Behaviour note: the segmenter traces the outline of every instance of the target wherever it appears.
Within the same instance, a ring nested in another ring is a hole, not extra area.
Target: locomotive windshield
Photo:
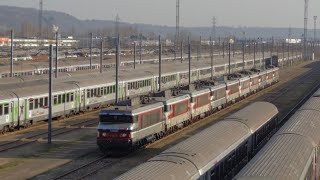
[[[132,116],[120,115],[100,115],[100,122],[105,123],[133,123],[133,118]]]

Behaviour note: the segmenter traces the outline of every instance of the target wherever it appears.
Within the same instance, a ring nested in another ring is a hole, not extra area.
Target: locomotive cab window
[[[100,115],[100,119],[99,117],[101,123],[133,123],[133,119],[135,119],[131,116],[121,115]]]

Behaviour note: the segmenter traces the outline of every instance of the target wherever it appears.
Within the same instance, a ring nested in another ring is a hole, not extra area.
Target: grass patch
[[[94,135],[90,134],[89,135],[85,135],[80,137],[79,141],[84,141],[95,140],[95,139]]]
[[[8,169],[13,168],[24,162],[23,160],[14,160],[12,161],[2,165],[0,165],[0,171],[2,171]]]

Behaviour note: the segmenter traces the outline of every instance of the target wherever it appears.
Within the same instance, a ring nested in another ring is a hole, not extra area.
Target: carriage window
[[[103,88],[100,88],[100,94],[101,96],[105,94],[104,93]]]
[[[103,88],[104,94],[105,96],[107,93],[107,87],[105,87]]]
[[[61,104],[62,96],[60,95],[58,95],[58,104]]]
[[[74,93],[71,93],[70,96],[70,102],[73,102],[74,100]]]
[[[66,102],[66,98],[65,100],[66,96],[64,93],[62,96],[62,103],[65,103]]]
[[[29,99],[29,110],[33,110],[33,101],[30,101]]]
[[[54,97],[54,105],[58,104],[58,98],[56,94]]]
[[[9,105],[8,104],[4,104],[4,115],[8,115],[9,113]]]
[[[88,88],[87,93],[87,98],[90,98],[90,90]]]
[[[66,102],[69,102],[70,100],[70,96],[69,92],[66,96]]]
[[[44,106],[48,106],[48,97],[45,97],[44,100]]]
[[[113,89],[113,93],[117,92],[116,91],[116,88],[114,84]]]
[[[95,88],[94,91],[93,96],[96,96],[97,94],[97,88]]]
[[[207,94],[203,95],[198,97],[198,106],[202,106],[208,104],[210,102]]]
[[[146,114],[142,115],[141,129],[142,128],[148,127],[155,124],[159,122],[161,122],[162,118],[160,117],[161,113],[161,111],[159,110]]]
[[[177,116],[175,115],[180,115],[188,111],[188,101],[184,101],[184,102],[179,103],[175,105],[174,106],[174,115]]]
[[[94,97],[95,96],[94,91],[94,89],[91,89],[91,97]]]
[[[3,114],[3,105],[0,105],[0,116],[4,115]]]
[[[41,98],[40,97],[39,102],[40,107],[43,107],[44,106],[43,102],[43,98]]]
[[[38,109],[39,105],[39,100],[37,99],[35,99],[35,105],[34,109]]]

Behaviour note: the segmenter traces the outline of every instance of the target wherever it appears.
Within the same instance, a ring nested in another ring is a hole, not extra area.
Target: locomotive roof
[[[168,105],[179,102],[190,99],[190,96],[186,94],[187,95],[182,95],[167,97],[155,97],[155,100],[161,102],[162,102],[166,105]]]
[[[154,103],[146,104],[140,104],[132,106],[115,106],[101,110],[99,114],[102,115],[119,115],[134,116],[143,113],[147,112],[163,107],[163,103],[157,102],[152,102]]]
[[[199,89],[194,89],[190,90],[182,91],[182,93],[189,94],[192,96],[190,97],[200,95],[207,93],[210,93],[210,89],[208,88],[203,88]]]

